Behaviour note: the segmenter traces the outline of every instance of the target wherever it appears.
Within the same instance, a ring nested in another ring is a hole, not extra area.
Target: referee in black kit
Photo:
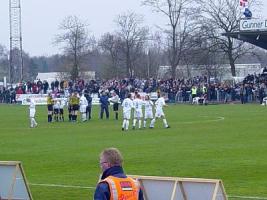
[[[120,99],[118,95],[115,91],[113,91],[111,92],[112,96],[109,100],[112,104],[113,102],[113,110],[115,114],[115,119],[118,120],[118,115],[119,105],[119,101]]]

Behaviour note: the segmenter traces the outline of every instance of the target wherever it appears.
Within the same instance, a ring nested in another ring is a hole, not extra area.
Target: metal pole
[[[21,5],[20,0],[19,1],[19,6],[18,4],[19,8],[19,14],[20,18],[19,23],[19,27],[20,37],[19,35],[20,39],[20,55],[21,69],[20,79],[21,83],[23,80],[24,64],[23,59],[22,44],[22,30],[21,15]]]
[[[21,81],[23,80],[24,70],[23,54],[22,45],[22,33],[21,29],[22,25],[21,20],[21,5],[20,0],[9,0],[9,13],[10,33],[10,55],[9,62],[10,68],[9,72],[10,80],[11,83]]]
[[[148,78],[150,78],[150,51],[149,49],[147,55],[148,61],[147,65],[148,63]]]
[[[12,64],[12,45],[13,47],[12,42],[12,24],[11,20],[12,22],[11,17],[11,0],[9,0],[9,18],[10,34],[10,43],[9,58],[9,81],[12,85],[13,80],[11,79],[13,79],[12,76],[12,70],[13,72],[12,67],[13,67]]]

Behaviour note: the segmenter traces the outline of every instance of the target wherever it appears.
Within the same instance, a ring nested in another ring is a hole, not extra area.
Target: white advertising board
[[[47,103],[47,96],[49,95],[45,94],[17,94],[16,97],[16,101],[22,102],[22,105],[29,105],[29,102],[27,102],[27,99],[33,99],[36,105],[46,105]]]
[[[263,30],[267,30],[267,19],[242,19],[244,20],[240,20],[240,31],[250,31]]]
[[[32,197],[28,186],[22,166],[20,162],[14,161],[0,161],[0,199],[3,200],[32,200]]]
[[[160,177],[146,176],[128,175],[131,177],[139,181],[140,184],[143,189],[144,195],[145,200],[227,200],[227,198],[222,181],[215,179],[204,179],[190,178]]]
[[[28,105],[31,103],[26,101],[28,100],[26,99],[33,99],[36,105],[47,105],[47,100],[48,94],[16,94],[16,101],[21,102],[22,105]],[[143,99],[144,99],[146,95],[149,95],[151,100],[156,101],[158,98],[158,94],[157,92],[147,93],[142,92],[140,93],[139,93]],[[98,94],[91,94],[92,100],[92,105],[99,105],[100,103],[100,99],[98,96]],[[62,98],[52,98],[55,100],[61,100],[68,101],[68,99],[66,96]],[[164,97],[167,102],[168,98],[165,93],[165,97]],[[134,93],[132,93],[132,96],[134,96]]]

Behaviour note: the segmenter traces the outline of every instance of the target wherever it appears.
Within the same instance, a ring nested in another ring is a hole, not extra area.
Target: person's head
[[[131,99],[132,97],[132,96],[130,92],[127,96],[127,98]]]
[[[112,96],[116,96],[117,94],[114,90],[112,93]]]
[[[117,148],[107,148],[103,150],[100,155],[100,166],[103,172],[108,169],[115,166],[122,166],[123,160],[123,158],[120,152]]]
[[[145,98],[145,100],[150,100],[150,96],[148,95],[146,95]]]

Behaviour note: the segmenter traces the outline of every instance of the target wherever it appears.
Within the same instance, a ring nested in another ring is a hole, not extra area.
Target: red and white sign
[[[248,3],[248,0],[240,0],[240,6],[242,7],[246,7]]]

